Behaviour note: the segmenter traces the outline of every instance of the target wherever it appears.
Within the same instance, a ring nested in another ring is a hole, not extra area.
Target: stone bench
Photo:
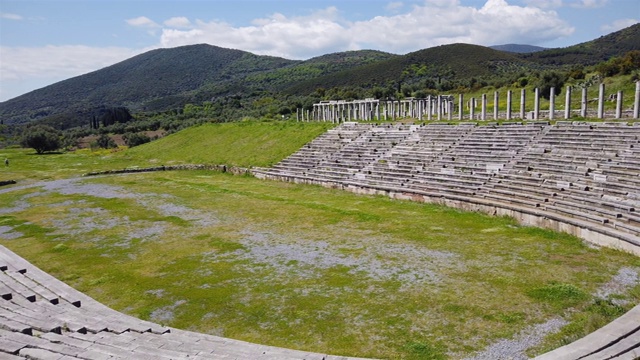
[[[640,305],[638,305],[615,321],[592,333],[570,344],[566,345],[548,353],[536,357],[535,360],[560,360],[587,359],[591,360],[600,359],[606,359],[613,355],[619,354],[623,355],[626,354],[630,356],[626,357],[615,357],[615,359],[636,359],[640,354],[640,324],[638,320],[640,317]]]

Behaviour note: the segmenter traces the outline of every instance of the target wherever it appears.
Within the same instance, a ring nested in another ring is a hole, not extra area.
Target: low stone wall
[[[383,195],[394,199],[415,201],[442,205],[467,211],[481,212],[494,216],[508,216],[513,218],[522,225],[538,227],[571,234],[593,244],[617,249],[640,256],[640,238],[627,233],[620,232],[606,227],[600,227],[595,224],[537,209],[508,204],[496,203],[485,199],[435,192],[408,191],[404,189],[398,189],[382,187],[366,186],[346,182],[322,181],[317,179],[288,175],[271,175],[254,168],[253,173],[257,178],[317,185],[325,187],[349,191],[357,194],[376,195]]]
[[[0,181],[0,186],[4,186],[9,185],[16,184],[16,181],[14,180],[9,180],[5,181]]]
[[[221,172],[228,172],[237,175],[244,175],[250,173],[250,169],[241,167],[222,165],[214,165],[192,164],[186,164],[184,165],[177,165],[142,168],[134,168],[93,172],[83,174],[83,176],[91,176],[104,175],[119,174],[138,173],[145,172],[166,171],[189,170],[209,170]]]

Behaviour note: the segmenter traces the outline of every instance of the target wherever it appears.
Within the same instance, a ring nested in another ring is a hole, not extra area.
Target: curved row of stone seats
[[[547,211],[562,214],[592,222],[640,237],[640,217],[636,211],[640,206],[640,173],[637,169],[625,167],[640,155],[640,127],[603,124],[562,124],[557,126],[549,127],[545,135],[533,144],[512,167],[510,171],[501,173],[486,184],[479,195],[498,201],[509,201],[537,207]]]
[[[368,131],[364,132],[357,138],[344,146],[339,150],[334,152],[328,157],[320,162],[304,174],[314,177],[319,176],[339,180],[348,179],[361,170],[370,163],[376,161],[381,158],[391,149],[401,142],[420,127],[412,125],[380,125],[378,126],[369,126]]]
[[[535,358],[534,360],[600,360],[604,359],[619,360],[634,360],[640,358],[640,305],[638,305],[615,321],[592,333],[581,339]]]
[[[369,130],[370,126],[364,126],[353,123],[346,123],[339,127],[331,129],[326,132],[305,145],[295,153],[274,166],[271,170],[287,172],[290,171],[305,171],[317,166],[323,160],[324,160],[332,154],[340,150],[347,144],[353,141],[365,132]]]
[[[170,328],[132,317],[115,311],[99,303],[47,274],[4,247],[0,246],[0,355],[0,359],[116,359],[298,359],[336,360],[348,358],[266,346]]]
[[[553,125],[542,122],[482,126],[472,123],[453,125],[430,125],[413,128],[402,141],[389,143],[367,140],[370,133],[380,133],[397,125],[366,125],[367,130],[340,150],[330,153],[313,167],[303,170],[289,168],[286,172],[257,169],[254,173],[261,177],[270,177],[280,180],[315,183],[372,192],[410,194],[471,202],[486,209],[496,206],[519,212],[529,212],[538,217],[548,217],[581,229],[592,229],[610,237],[620,237],[633,248],[640,246],[640,217],[637,211],[640,205],[640,125],[623,123],[583,123],[563,122]],[[351,123],[351,127],[365,126]]]
[[[455,126],[425,126],[416,134],[421,138],[413,144],[402,144],[392,150],[384,159],[365,168],[362,175],[356,178],[353,182],[368,185],[380,185],[384,183],[409,190],[430,191],[434,190],[472,196],[496,173],[503,169],[529,144],[542,132],[543,124],[528,124],[510,123],[503,125],[477,126],[476,124],[467,124]],[[451,135],[443,138],[439,137],[443,130]],[[409,146],[413,149],[409,152],[404,149]],[[433,134],[437,136],[434,141]],[[439,129],[432,133],[433,129]]]

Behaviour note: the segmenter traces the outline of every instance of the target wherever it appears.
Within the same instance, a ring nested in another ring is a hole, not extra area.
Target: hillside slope
[[[183,163],[222,164],[246,167],[256,166],[263,167],[271,166],[292,154],[306,144],[335,125],[330,123],[276,122],[238,122],[240,123],[206,124],[189,128],[150,143],[129,149],[121,155],[132,160],[136,160],[140,163],[151,161],[155,163],[170,164],[175,163],[176,159]]]
[[[521,54],[521,58],[537,63],[549,65],[565,65],[572,64],[593,65],[609,59],[614,56],[620,56],[630,51],[640,49],[640,22],[622,30],[606,35],[594,40],[564,48],[550,49],[529,54]]]
[[[286,91],[290,93],[301,93],[308,92],[320,87],[329,88],[340,86],[382,86],[391,82],[410,82],[422,78],[429,78],[448,79],[486,76],[507,71],[514,71],[526,68],[530,68],[535,65],[521,59],[515,55],[481,46],[466,44],[453,44],[439,46],[418,51],[354,69],[310,80],[293,86]]]
[[[208,83],[231,81],[245,75],[276,69],[297,63],[297,61],[265,56],[258,56],[247,52],[200,44],[174,48],[153,50],[94,72],[65,80],[7,101],[0,104],[0,118],[5,119],[5,124],[22,123],[48,116],[62,113],[89,112],[98,107],[126,106],[134,110],[144,110],[148,104],[163,98],[164,108],[170,108],[173,103],[179,103],[179,99],[170,99],[176,96],[180,97]]]
[[[502,51],[514,53],[532,53],[540,51],[547,50],[547,48],[536,46],[520,44],[505,44],[499,45],[490,46],[491,49]]]
[[[576,65],[592,65],[640,48],[640,23],[592,41],[561,49],[551,49],[528,54],[511,53],[477,45],[461,44],[444,45],[417,51],[401,56],[373,50],[351,51],[324,55],[305,61],[298,61],[266,56],[260,56],[238,50],[226,49],[204,44],[153,50],[97,71],[66,80],[0,103],[0,121],[7,125],[23,124],[43,119],[59,128],[67,128],[87,124],[98,111],[113,107],[126,107],[133,112],[159,112],[184,108],[184,104],[201,104],[208,101],[220,100],[222,107],[234,106],[233,119],[246,109],[247,104],[259,103],[261,98],[287,97],[291,95],[305,97],[319,89],[380,87],[392,94],[408,85],[410,92],[416,89],[435,89],[445,91],[481,81],[487,83],[496,78],[516,79],[528,72]],[[221,118],[229,115],[223,111],[219,111]],[[281,106],[302,106],[302,99],[298,105],[287,104]]]

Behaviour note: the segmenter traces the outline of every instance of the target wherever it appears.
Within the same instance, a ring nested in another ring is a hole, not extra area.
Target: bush
[[[102,134],[96,141],[96,143],[98,147],[106,149],[118,147],[117,146],[115,142],[112,138],[105,134]]]
[[[60,132],[49,126],[43,125],[38,125],[27,128],[24,133],[20,144],[24,147],[29,147],[35,149],[38,154],[59,149],[61,145],[60,136]]]
[[[542,74],[536,85],[540,92],[540,96],[548,100],[550,99],[551,87],[555,88],[555,95],[560,95],[563,86],[565,82],[565,78],[563,74],[556,72],[553,71]]]
[[[133,147],[147,143],[151,141],[150,137],[143,133],[128,133],[124,134],[123,138],[127,146],[132,147]]]

